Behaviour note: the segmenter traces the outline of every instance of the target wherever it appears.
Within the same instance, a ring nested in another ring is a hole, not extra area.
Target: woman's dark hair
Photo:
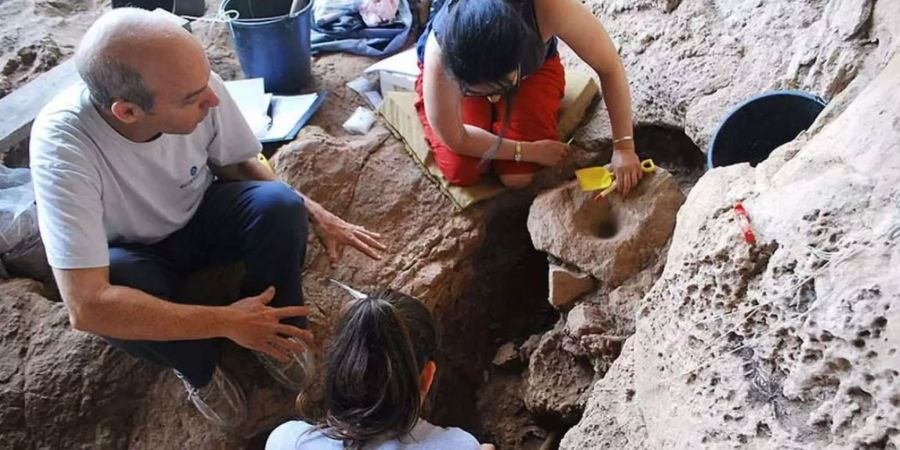
[[[516,89],[503,83],[508,74],[521,68],[525,52],[532,51],[540,42],[540,37],[535,44],[536,34],[522,17],[519,11],[507,0],[451,0],[443,29],[437,37],[442,54],[442,62],[447,71],[464,88],[478,84],[488,84],[496,86],[504,91],[505,111],[497,143],[484,155],[483,160],[492,159],[498,150],[507,129]]]
[[[441,48],[443,65],[462,86],[469,86],[482,83],[497,83],[517,68],[522,61],[524,52],[529,50],[534,32],[525,21],[517,9],[505,0],[451,0],[444,26],[437,38]]]
[[[351,303],[339,321],[326,355],[325,416],[322,432],[329,437],[343,441],[347,448],[360,448],[368,441],[375,438],[395,439],[410,433],[419,418],[422,400],[419,388],[420,375],[426,364],[433,360],[438,347],[438,335],[432,316],[426,307],[416,299],[401,293],[388,290]]]

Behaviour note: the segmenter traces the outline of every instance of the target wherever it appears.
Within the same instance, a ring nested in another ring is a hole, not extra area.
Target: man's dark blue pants
[[[149,245],[127,244],[110,244],[110,283],[130,287],[172,302],[185,303],[177,297],[188,275],[202,267],[244,262],[244,275],[240,289],[240,298],[258,295],[271,285],[275,287],[276,295],[269,305],[275,307],[302,305],[301,273],[305,257],[308,227],[303,200],[286,184],[278,182],[247,181],[243,182],[216,182],[207,191],[198,210],[186,226],[159,242]],[[111,344],[129,353],[178,370],[196,387],[203,387],[209,382],[219,359],[223,339],[167,341],[133,341],[106,338]],[[201,304],[213,306],[226,306],[232,299],[208,297]],[[306,318],[297,318],[286,322],[305,327]]]

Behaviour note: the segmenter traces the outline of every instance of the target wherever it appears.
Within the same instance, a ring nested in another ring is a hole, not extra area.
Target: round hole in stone
[[[597,237],[606,239],[614,237],[617,231],[614,221],[606,221],[608,222],[603,222],[599,225]]]
[[[591,199],[592,195],[586,193],[584,194],[580,193],[584,198],[575,213],[573,218],[575,229],[582,233],[601,239],[610,239],[616,236],[619,231],[619,221],[614,209],[613,209],[608,201],[595,202]]]

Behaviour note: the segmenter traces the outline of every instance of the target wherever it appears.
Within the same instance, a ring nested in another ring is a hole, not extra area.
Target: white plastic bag
[[[323,27],[329,23],[332,22],[345,15],[357,13],[364,0],[328,0],[326,1],[314,1],[312,6],[313,10],[313,19],[316,26]]]
[[[13,169],[0,165],[0,261],[7,271],[45,281],[49,277],[50,271],[40,236],[32,183],[29,169]]]
[[[352,115],[344,122],[343,127],[348,133],[360,135],[365,134],[371,129],[376,120],[376,118],[373,112],[364,107],[358,107]]]
[[[0,255],[6,253],[37,232],[36,211],[34,207],[34,196],[29,169],[12,169],[0,165]]]

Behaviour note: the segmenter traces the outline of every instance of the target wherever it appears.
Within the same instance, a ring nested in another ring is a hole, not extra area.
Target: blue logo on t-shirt
[[[197,166],[192,166],[189,170],[190,175],[190,179],[184,183],[179,187],[182,189],[194,183],[200,176],[200,168]]]

